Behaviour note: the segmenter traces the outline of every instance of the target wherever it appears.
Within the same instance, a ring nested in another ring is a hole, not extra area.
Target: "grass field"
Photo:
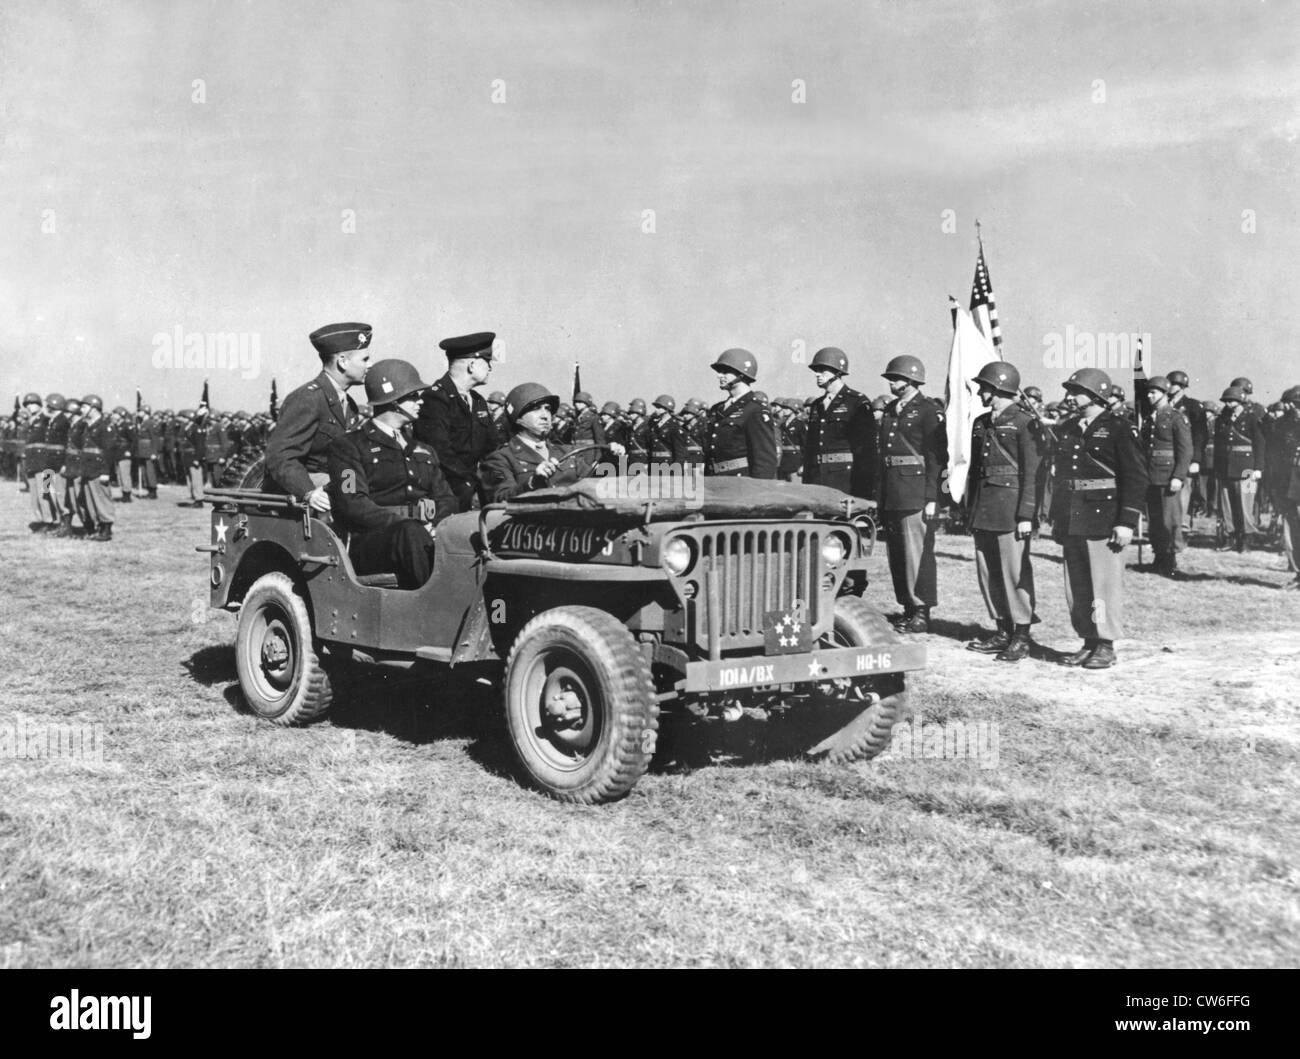
[[[940,597],[927,672],[915,679],[913,703],[926,724],[997,725],[996,761],[903,756],[841,768],[765,758],[751,720],[665,736],[663,756],[624,802],[594,809],[561,805],[522,788],[509,776],[488,690],[360,671],[327,722],[304,730],[279,730],[244,713],[234,681],[233,616],[206,610],[207,512],[175,507],[183,491],[164,488],[162,501],[121,506],[114,542],[98,544],[29,535],[27,497],[0,485],[0,729],[51,723],[102,726],[102,762],[0,756],[0,967],[83,966],[1296,966],[1300,947],[1300,594],[1278,591],[1288,578],[1279,553],[1188,550],[1184,584],[1128,571],[1128,632],[1116,670],[1087,674],[1032,660],[1010,667],[963,651],[962,642],[985,621],[967,538],[940,537]],[[1059,548],[1037,543],[1041,642],[1063,650],[1077,646],[1065,616]],[[892,612],[882,554],[869,596]]]

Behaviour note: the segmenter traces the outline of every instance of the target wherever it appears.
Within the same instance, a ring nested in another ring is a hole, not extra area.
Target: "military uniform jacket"
[[[651,420],[648,429],[649,461],[650,465],[663,465],[674,464],[681,466],[688,462],[687,445],[681,424],[673,416],[666,416],[662,423],[657,420]]]
[[[266,457],[267,479],[264,489],[285,492],[301,499],[315,488],[310,475],[328,472],[328,452],[332,444],[341,439],[357,424],[357,406],[350,396],[341,402],[336,386],[323,370],[314,380],[291,392],[282,404],[276,427],[269,437]]]
[[[371,420],[334,442],[327,453],[330,481],[329,487],[332,509],[346,529],[359,532],[379,530],[404,519],[420,517],[419,501],[434,500],[436,522],[459,510],[459,503],[444,476],[432,447],[417,440],[408,441],[395,439]]]
[[[490,502],[500,502],[521,493],[538,488],[566,485],[577,481],[594,463],[589,457],[599,456],[598,452],[585,454],[567,462],[544,483],[534,483],[532,479],[537,467],[543,462],[540,454],[516,435],[484,460],[480,469],[485,494]],[[546,448],[550,458],[559,459],[578,447],[548,441]]]
[[[1148,482],[1145,464],[1132,423],[1127,417],[1104,411],[1089,422],[1080,417],[1058,428],[1052,508],[1052,519],[1055,536],[1108,537],[1115,526],[1136,527],[1145,507],[1145,494]]]
[[[58,464],[53,462],[56,458],[52,447],[48,442],[48,434],[51,418],[46,412],[42,411],[29,421],[23,452],[24,467],[27,475],[34,476],[52,467],[57,470]]]
[[[160,454],[161,449],[158,422],[154,417],[145,417],[138,420],[135,428],[135,447],[131,450],[134,459],[147,459],[154,458]]]
[[[1294,503],[1300,502],[1300,417],[1288,413],[1279,421],[1270,445],[1278,450],[1279,483],[1276,490],[1276,496],[1279,502],[1284,501]]]
[[[1239,408],[1235,416],[1230,416],[1227,407],[1220,413],[1215,425],[1215,474],[1221,479],[1240,479],[1249,471],[1264,468],[1266,444],[1260,416],[1248,408]]]
[[[1164,401],[1144,418],[1141,430],[1141,437],[1146,456],[1149,485],[1166,487],[1173,477],[1185,482],[1188,476],[1188,467],[1194,455],[1191,428],[1183,412]]]
[[[939,499],[939,483],[946,440],[943,414],[934,403],[917,393],[909,400],[892,399],[885,408],[877,427],[875,492],[880,510],[916,511]]]
[[[58,472],[65,464],[67,443],[71,426],[71,419],[67,412],[57,412],[49,418],[46,434],[46,462],[43,468]]]
[[[596,411],[589,409],[573,420],[567,432],[567,438],[573,445],[590,444],[603,444],[607,442],[606,432],[599,415]]]
[[[79,477],[85,480],[94,479],[109,474],[110,462],[113,458],[114,436],[107,419],[102,416],[93,423],[83,422],[81,446],[81,456],[79,464]]]
[[[479,466],[481,460],[500,445],[502,439],[498,438],[486,400],[474,390],[469,391],[465,402],[448,372],[438,379],[425,397],[414,430],[415,437],[434,449],[444,474],[454,490],[471,485],[477,486],[480,479]]]
[[[110,431],[110,438],[111,458],[114,463],[135,453],[135,430],[127,420],[118,420],[112,423]]]
[[[831,399],[829,407],[821,397],[811,405],[804,438],[802,458],[804,483],[825,485],[866,498],[869,492],[871,451],[876,426],[870,402],[865,396],[847,386],[842,386]]]
[[[1170,407],[1183,412],[1187,419],[1191,434],[1191,456],[1190,461],[1198,464],[1206,471],[1211,470],[1206,465],[1206,448],[1209,432],[1204,406],[1198,401],[1181,393],[1169,400]]]
[[[79,417],[70,424],[67,435],[67,442],[63,462],[63,471],[64,477],[72,479],[81,477],[82,449],[86,424],[84,418]]]
[[[704,465],[703,424],[697,423],[682,427],[682,432],[685,448],[685,458],[688,463],[695,465]]]
[[[772,430],[771,416],[751,391],[743,394],[729,404],[721,401],[710,408],[704,438],[706,474],[716,476],[747,476],[759,479],[776,479],[779,460],[776,440]]]
[[[972,530],[1000,533],[1013,532],[1019,522],[1034,522],[1040,499],[1039,471],[1044,452],[1043,434],[1033,416],[1020,406],[1013,403],[998,413],[990,412],[975,419],[972,428],[972,461],[969,479],[969,525]]]

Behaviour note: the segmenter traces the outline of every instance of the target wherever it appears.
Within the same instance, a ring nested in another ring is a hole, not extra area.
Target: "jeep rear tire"
[[[883,751],[891,740],[893,727],[907,715],[908,701],[903,674],[886,674],[869,682],[857,679],[834,682],[833,703],[826,703],[817,712],[821,720],[830,722],[831,730],[822,736],[826,724],[818,726],[816,714],[812,719],[814,744],[805,752],[808,756],[832,763],[842,763],[873,758]],[[853,647],[884,643],[901,643],[901,637],[875,609],[857,596],[843,596],[835,599],[835,615],[831,633],[822,640],[825,647]]]
[[[332,683],[315,649],[312,626],[306,603],[287,574],[276,572],[263,575],[252,585],[241,606],[236,637],[236,666],[241,690],[250,708],[258,716],[282,726],[304,725],[325,714],[333,698]]]
[[[649,664],[629,631],[611,615],[587,606],[564,606],[545,611],[529,621],[517,635],[506,664],[504,702],[507,728],[522,779],[559,800],[594,805],[624,796],[647,769],[656,745],[658,709]]]

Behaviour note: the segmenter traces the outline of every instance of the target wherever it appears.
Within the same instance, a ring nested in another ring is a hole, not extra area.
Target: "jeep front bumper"
[[[920,644],[890,644],[877,647],[857,647],[822,649],[796,654],[756,656],[686,663],[684,692],[716,692],[748,687],[816,682],[840,678],[856,678],[923,669],[926,665],[926,647]]]

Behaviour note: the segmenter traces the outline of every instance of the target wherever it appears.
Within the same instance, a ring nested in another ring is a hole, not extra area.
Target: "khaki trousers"
[[[1228,535],[1259,533],[1255,515],[1255,510],[1258,482],[1248,479],[1224,479],[1219,482],[1219,513]]]
[[[114,523],[114,504],[110,484],[99,480],[99,478],[81,479],[86,513],[91,521],[86,521],[86,526]]]
[[[907,512],[886,511],[882,513],[889,564],[897,601],[906,608],[937,605],[937,586],[936,563],[934,554],[935,524],[926,525],[921,511]]]
[[[1106,538],[1091,538],[1068,536],[1063,539],[1066,598],[1074,630],[1081,638],[1115,640],[1123,636],[1122,620],[1123,612],[1122,578],[1124,567],[1123,552],[1111,550]]]
[[[1182,549],[1183,492],[1170,496],[1167,486],[1151,485],[1148,489],[1146,499],[1149,539],[1157,558],[1171,557]]]
[[[31,499],[31,503],[36,522],[55,523],[59,520],[51,494],[55,471],[47,469],[27,478]]]
[[[1002,627],[1008,624],[1028,625],[1033,621],[1036,600],[1030,552],[1030,539],[1016,541],[1014,532],[1000,533],[976,530],[974,534],[977,577],[990,617]]]

